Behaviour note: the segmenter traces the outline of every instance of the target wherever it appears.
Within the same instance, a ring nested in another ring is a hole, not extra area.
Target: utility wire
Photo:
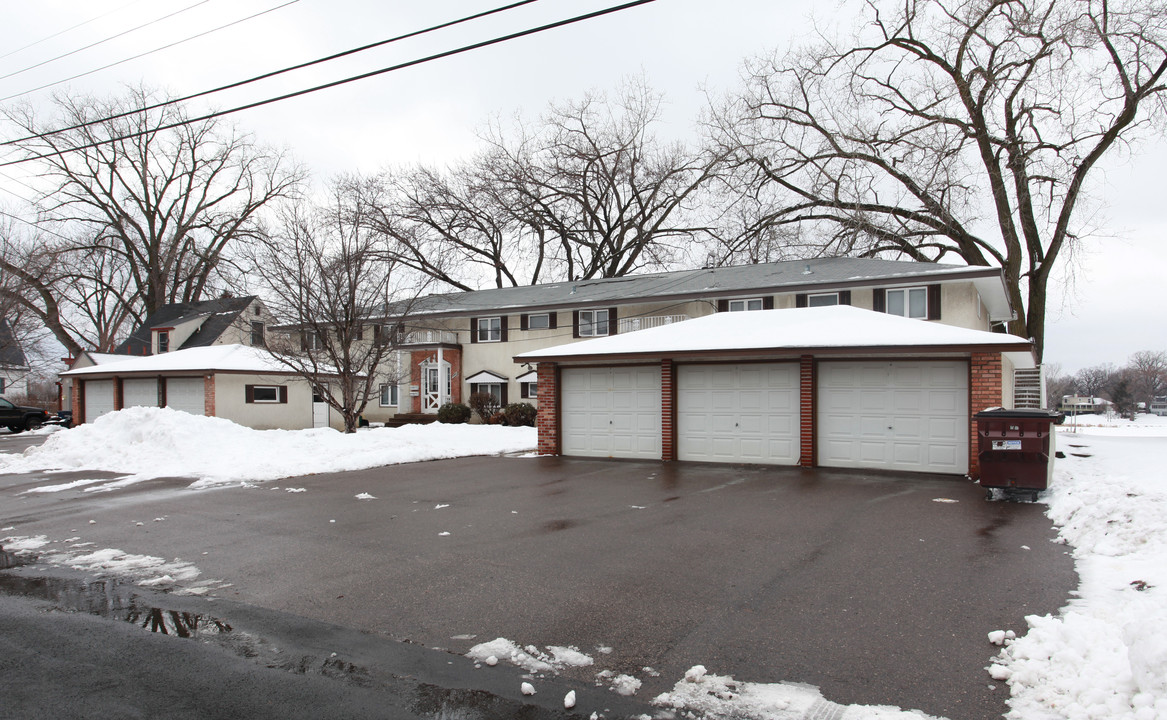
[[[643,5],[656,0],[634,0],[630,2],[487,40],[339,80],[271,98],[140,131],[125,134],[111,138],[14,160],[0,162],[0,168],[92,148],[183,126],[274,103],[342,85],[490,46]],[[33,137],[43,137],[55,133],[50,132]]]
[[[112,14],[132,5],[136,4],[142,0],[132,0],[132,1],[110,11],[81,22],[18,48],[12,50],[0,56],[0,60],[6,58],[12,55],[35,46],[50,39],[54,38]]]
[[[323,63],[403,40],[429,33],[540,1],[538,0],[520,0],[506,5],[380,41],[274,71],[262,74],[254,77],[185,96],[71,126],[28,136],[4,142],[0,142],[0,146],[12,145],[56,134],[70,131],[140,113],[144,113],[171,105],[185,102],[212,94],[239,87],[286,73]]]
[[[94,47],[170,18],[206,3],[211,0],[200,0],[191,5],[153,20],[82,47],[7,74],[0,76],[0,80],[12,77]]]
[[[125,63],[171,48],[275,11],[300,1],[301,0],[290,0],[276,6],[203,32],[109,64],[22,92],[0,98],[0,102],[6,101],[52,87],[96,73],[116,66]]]

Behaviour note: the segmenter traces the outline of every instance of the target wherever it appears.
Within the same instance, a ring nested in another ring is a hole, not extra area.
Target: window
[[[605,336],[609,334],[609,310],[583,310],[579,312],[579,336],[584,337]]]
[[[730,300],[728,304],[728,311],[734,312],[745,311],[754,311],[763,309],[763,302],[761,298],[750,298],[752,299],[734,300]]]
[[[537,398],[537,382],[522,382],[520,385],[520,397],[523,398],[530,399]]]
[[[264,404],[287,403],[287,390],[286,386],[274,385],[245,385],[246,396],[245,403],[252,404]]]
[[[917,319],[928,319],[928,290],[924,287],[889,289],[886,294],[886,313]]]
[[[505,385],[501,383],[471,383],[471,394],[478,393],[489,393],[498,403],[501,406],[506,404],[506,400]]]
[[[399,386],[396,384],[380,384],[380,406],[385,407],[398,406],[398,398]]]
[[[265,324],[260,321],[251,321],[251,345],[254,347],[265,347]]]
[[[497,342],[502,340],[501,318],[497,317],[491,318],[477,318],[477,342]]]
[[[822,293],[820,294],[810,294],[808,297],[808,307],[821,307],[839,305],[839,298],[837,293]]]
[[[158,337],[158,354],[167,353],[169,350],[169,341],[170,339],[168,331],[158,331],[157,335]]]
[[[322,348],[323,344],[321,336],[318,332],[310,330],[303,330],[301,337],[301,350],[318,350]]]
[[[532,330],[543,329],[547,329],[550,327],[549,314],[534,314],[527,317],[527,329]]]

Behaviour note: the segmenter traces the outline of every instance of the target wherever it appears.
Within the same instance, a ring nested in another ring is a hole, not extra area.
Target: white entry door
[[[85,405],[84,422],[91,422],[103,415],[114,411],[114,380],[89,380],[84,382],[84,397]]]
[[[422,378],[422,411],[426,413],[436,413],[444,401],[448,402],[451,395],[451,371],[449,362],[442,362],[440,370],[436,363],[426,363],[421,366]]]
[[[820,363],[818,374],[818,465],[831,467],[876,468],[926,472],[964,474],[968,469],[970,421],[968,406],[968,365],[962,361],[845,361]]]
[[[203,377],[195,378],[166,378],[166,406],[181,411],[200,416],[205,415],[205,394]]]
[[[636,366],[605,368],[565,368],[562,372],[562,451],[564,455],[625,458],[660,459],[662,446],[661,427],[661,394],[660,371],[659,366]]]
[[[677,368],[677,447],[679,460],[793,465],[798,462],[800,451],[800,375],[798,363],[760,363],[750,364],[684,365]]]
[[[330,406],[318,390],[313,390],[312,406],[313,420],[313,428],[330,427]],[[327,384],[323,389],[325,393],[329,392]]]

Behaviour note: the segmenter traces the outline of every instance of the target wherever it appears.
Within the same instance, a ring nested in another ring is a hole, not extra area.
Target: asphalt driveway
[[[310,476],[252,487],[189,492],[181,482],[161,481],[109,494],[21,495],[21,491],[66,477],[0,476],[2,525],[57,540],[78,536],[101,547],[192,561],[208,576],[231,583],[217,593],[232,600],[464,653],[474,643],[503,636],[522,645],[573,645],[597,659],[594,666],[567,672],[589,680],[602,669],[643,679],[643,699],[668,689],[695,663],[715,673],[755,682],[795,681],[815,685],[834,702],[897,705],[959,720],[995,717],[1006,711],[1007,690],[984,671],[996,649],[984,637],[994,629],[1025,630],[1024,615],[1057,612],[1076,585],[1071,559],[1055,539],[1042,505],[985,502],[978,486],[948,477],[673,463],[667,464],[556,458],[467,458],[339,474]]]

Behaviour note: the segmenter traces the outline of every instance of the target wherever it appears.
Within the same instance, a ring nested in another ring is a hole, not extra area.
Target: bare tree
[[[1061,366],[1057,363],[1047,363],[1043,365],[1046,381],[1046,389],[1047,405],[1053,408],[1057,408],[1066,396],[1076,394],[1078,382],[1073,375],[1062,372]]]
[[[1076,376],[1078,392],[1089,397],[1105,397],[1109,398],[1114,384],[1120,372],[1111,362],[1080,369]]]
[[[110,100],[64,96],[56,97],[57,116],[44,123],[28,106],[9,112],[8,116],[27,136],[16,144],[40,169],[45,190],[40,200],[41,224],[63,240],[44,243],[46,234],[21,248],[9,242],[0,258],[0,268],[20,276],[24,306],[38,314],[72,353],[82,345],[106,349],[127,322],[136,323],[165,303],[196,301],[219,290],[235,243],[255,237],[260,210],[274,200],[296,193],[304,173],[281,154],[259,149],[251,138],[215,120],[190,123],[179,105],[139,112],[133,110],[158,103],[157,94],[136,88],[123,97]],[[27,250],[37,243],[46,250],[38,255]]]
[[[390,308],[398,323],[404,320],[418,292],[402,282],[402,274],[383,246],[383,237],[365,229],[364,204],[342,201],[338,191],[330,205],[313,208],[297,204],[283,206],[278,228],[256,246],[253,273],[261,282],[273,313],[291,322],[285,340],[269,340],[269,348],[282,363],[309,382],[316,394],[344,417],[345,432],[353,432],[384,373],[384,361],[395,351],[399,338],[398,328],[379,324]],[[401,378],[387,378],[395,384]]]
[[[824,40],[809,48],[750,64],[746,89],[726,106],[716,124],[718,140],[770,210],[758,215],[757,229],[809,224],[820,231],[820,245],[828,254],[897,254],[922,261],[956,257],[971,265],[1000,265],[1019,316],[1009,330],[1034,339],[1040,359],[1044,344],[1047,287],[1051,273],[1066,246],[1087,231],[1075,213],[1083,203],[1088,180],[1102,158],[1123,147],[1163,115],[1164,73],[1167,69],[1167,12],[1153,0],[908,0],[898,3],[866,2],[861,31],[843,43]]]
[[[1144,402],[1148,410],[1155,397],[1167,394],[1167,352],[1159,351],[1140,351],[1131,355],[1125,368],[1128,374],[1132,394],[1135,402]]]

